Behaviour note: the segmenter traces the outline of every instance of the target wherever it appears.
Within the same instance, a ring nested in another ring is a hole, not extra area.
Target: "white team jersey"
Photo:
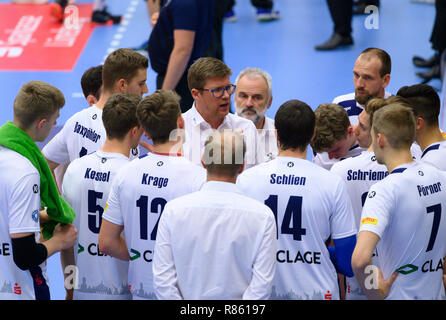
[[[129,158],[121,154],[115,153],[107,153],[99,150],[94,153],[75,160],[68,166],[63,183],[63,196],[76,212],[74,224],[78,232],[78,241],[75,250],[76,265],[78,269],[78,286],[74,291],[74,299],[102,300],[107,299],[130,299],[130,293],[128,289],[128,262],[105,255],[98,250],[98,237],[102,220],[102,216],[111,187],[113,181],[121,167],[129,162]]]
[[[355,225],[359,230],[362,209],[369,190],[372,185],[383,179],[389,174],[386,166],[377,163],[376,158],[373,152],[364,151],[362,154],[339,162],[332,166],[331,171],[341,177],[346,184],[347,190],[351,200],[355,219]],[[355,277],[346,277],[346,300],[365,300],[366,296],[362,291]],[[374,263],[376,259],[375,255],[373,259]]]
[[[440,142],[434,143],[427,147],[422,154],[421,159],[422,163],[423,162],[429,163],[435,166],[439,169],[443,171],[446,171],[446,141],[444,141]]]
[[[346,111],[349,117],[350,122],[351,124],[356,126],[359,122],[358,117],[360,113],[364,110],[364,107],[358,103],[355,99],[355,92],[343,95],[342,95],[335,98],[334,99],[332,103],[337,104],[343,107]],[[384,99],[388,99],[391,95],[392,94],[386,91],[384,95]]]
[[[278,149],[276,133],[274,123],[274,119],[269,118],[265,116],[264,128],[258,131],[258,142],[257,159],[259,163],[260,163],[274,159],[278,153]]]
[[[330,159],[328,154],[327,152],[317,153],[314,155],[312,160],[314,164],[315,164],[325,169],[330,170],[333,165],[338,162],[354,156],[356,156],[360,154],[367,149],[363,148],[362,148],[357,144],[356,144],[351,148],[350,148],[346,155],[344,157],[340,158],[334,158]]]
[[[204,150],[204,145],[208,137],[215,131],[203,118],[197,110],[194,103],[191,109],[184,113],[183,117],[185,124],[185,141],[183,145],[184,156],[197,165],[201,165],[201,161]],[[257,130],[252,121],[230,113],[227,114],[222,123],[218,128],[217,131],[231,130],[240,131],[243,135],[246,146],[245,163],[245,168],[252,167],[258,163],[257,155],[258,135]]]
[[[106,132],[102,120],[102,114],[103,110],[94,105],[78,112],[68,119],[61,130],[56,134],[54,138],[49,141],[42,150],[45,157],[51,161],[61,164],[69,163],[76,159],[99,150],[104,144],[106,136]],[[138,147],[131,150],[130,155],[130,160],[139,156]]]
[[[270,296],[274,272],[276,248],[276,226],[273,213],[267,206],[242,194],[234,183],[214,181],[208,181],[200,191],[169,201],[160,220],[156,242],[153,270],[154,274],[154,285],[159,299],[211,300],[216,299],[230,300],[243,299],[251,300],[266,299]]]
[[[30,161],[18,153],[0,145],[0,184],[2,192],[0,192],[0,300],[29,300],[42,298],[40,295],[42,291],[49,290],[47,283],[45,263],[30,270],[23,271],[18,268],[13,260],[13,255],[10,234],[34,232],[37,244],[40,238],[40,226],[39,221],[40,215],[40,177],[37,169],[32,165]]]
[[[331,261],[325,242],[330,238],[339,239],[355,235],[357,231],[354,222],[351,203],[346,191],[345,183],[337,176],[317,166],[306,160],[280,156],[273,160],[259,165],[244,172],[238,177],[237,184],[245,194],[264,203],[271,208],[276,217],[278,232],[278,250],[276,256],[276,273],[272,290],[271,299],[311,299],[315,300],[330,299],[339,299],[339,293],[336,270]]]
[[[409,164],[404,164],[394,169],[389,176],[373,185],[368,194],[362,213],[360,231],[369,231],[378,235],[380,239],[377,244],[376,250],[378,254],[379,266],[382,270],[384,279],[388,279],[395,270],[400,272],[392,286],[387,299],[445,299],[445,291],[442,278],[444,259],[446,252],[446,221],[444,217],[446,205],[446,174],[432,166],[415,161]]]
[[[117,225],[123,225],[127,247],[130,256],[129,271],[129,284],[133,299],[156,299],[153,287],[152,262],[158,222],[165,205],[168,201],[183,195],[197,191],[205,181],[206,175],[204,168],[198,166],[183,157],[174,157],[150,153],[139,159],[135,159],[121,169],[114,182],[107,203],[107,208],[102,218]]]

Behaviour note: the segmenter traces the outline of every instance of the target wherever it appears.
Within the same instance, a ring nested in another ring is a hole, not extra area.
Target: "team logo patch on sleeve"
[[[361,225],[368,224],[377,225],[378,219],[369,217],[368,217],[361,219]]]
[[[36,210],[34,212],[33,210],[32,217],[32,218],[34,222],[38,222],[39,220],[39,212],[40,211]]]
[[[34,184],[33,187],[33,193],[38,193],[39,191],[39,186],[36,184]]]

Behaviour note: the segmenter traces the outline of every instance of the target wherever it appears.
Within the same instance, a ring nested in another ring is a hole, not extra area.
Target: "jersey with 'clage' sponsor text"
[[[432,166],[415,161],[408,164],[401,165],[394,169],[389,176],[373,185],[370,189],[364,207],[361,218],[360,232],[369,231],[378,235],[380,239],[377,244],[376,250],[378,254],[379,266],[382,270],[384,279],[388,279],[395,270],[400,272],[392,285],[387,299],[445,299],[445,291],[442,278],[443,272],[444,258],[446,254],[446,189],[446,174]]]
[[[203,167],[198,166],[181,156],[172,156],[150,153],[139,159],[135,159],[121,169],[114,182],[107,203],[107,208],[102,217],[111,223],[124,226],[124,231],[127,247],[130,256],[129,271],[129,284],[133,299],[156,299],[153,286],[152,259],[159,219],[167,202],[180,196],[197,191],[206,180],[206,173]]]
[[[329,238],[338,239],[345,238],[356,234],[357,230],[355,226],[350,199],[347,195],[344,182],[337,176],[321,168],[306,160],[296,158],[279,156],[275,159],[259,165],[244,172],[238,177],[237,184],[245,194],[266,204],[272,210],[276,217],[278,240],[276,259],[276,272],[272,290],[271,299],[339,299],[339,293],[336,270],[332,263],[325,243]]]
[[[130,299],[130,293],[128,289],[128,262],[105,255],[98,250],[98,237],[102,220],[102,216],[113,180],[122,166],[129,162],[129,158],[122,154],[103,152],[99,150],[91,154],[75,160],[68,166],[63,183],[63,196],[76,212],[74,224],[78,232],[78,241],[75,250],[76,265],[78,269],[78,286],[74,291],[74,299],[103,300],[107,299],[120,300]]]

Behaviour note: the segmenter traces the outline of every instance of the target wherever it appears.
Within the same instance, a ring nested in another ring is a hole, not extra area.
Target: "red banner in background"
[[[80,55],[92,32],[95,25],[91,22],[92,4],[81,4],[69,7],[69,16],[65,19],[65,23],[58,22],[50,13],[50,5],[34,5],[0,4],[0,71],[71,71]]]

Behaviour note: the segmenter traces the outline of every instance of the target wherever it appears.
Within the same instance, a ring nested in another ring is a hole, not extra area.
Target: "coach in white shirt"
[[[235,85],[230,82],[231,69],[220,60],[214,58],[206,57],[197,60],[190,68],[188,72],[188,83],[192,96],[195,100],[192,108],[183,114],[185,125],[185,141],[183,147],[184,156],[196,164],[200,164],[204,148],[204,144],[206,140],[215,130],[222,131],[226,129],[238,131],[243,134],[247,148],[245,158],[245,167],[248,168],[257,164],[256,150],[257,146],[257,131],[252,121],[243,118],[229,113],[231,100],[231,96],[235,89]]]
[[[270,108],[272,101],[272,81],[271,77],[267,72],[257,68],[246,68],[236,77],[236,89],[234,98],[236,109],[238,115],[252,121],[255,125],[258,131],[258,140],[257,159],[259,163],[274,159],[278,153],[277,139],[274,124],[274,119],[266,117],[266,111]]]
[[[203,160],[207,170],[207,182],[200,191],[175,199],[167,203],[159,223],[153,263],[154,287],[157,297],[163,299],[266,299],[270,296],[275,269],[276,239],[276,226],[273,212],[265,205],[241,194],[235,183],[238,175],[243,169],[244,142],[242,136],[236,132],[213,133],[206,142]]]

